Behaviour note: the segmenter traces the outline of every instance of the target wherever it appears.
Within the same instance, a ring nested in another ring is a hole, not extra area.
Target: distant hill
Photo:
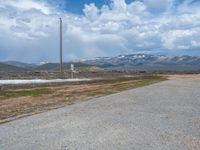
[[[15,61],[8,61],[6,62],[0,62],[0,72],[12,72],[29,71],[59,71],[60,69],[60,64],[58,63],[48,63],[41,65],[28,64]],[[74,64],[75,70],[80,71],[97,71],[101,70],[100,68],[96,67],[93,65],[83,63],[79,62],[70,62],[68,63],[63,63],[63,70],[65,71],[70,70],[71,66],[71,64]]]
[[[34,70],[41,71],[59,71],[60,69],[60,64],[58,63],[48,63],[41,65],[35,68],[34,69]],[[74,64],[75,69],[78,70],[87,69],[93,66],[93,65],[81,63],[79,62],[74,62],[70,63],[71,62],[67,63],[63,63],[63,70],[69,70],[72,63],[73,64]]]
[[[2,63],[6,64],[18,67],[23,68],[29,69],[37,67],[37,65],[36,64],[22,63],[24,62],[14,61],[7,61]]]
[[[87,60],[83,62],[88,64],[97,66],[109,69],[128,69],[147,70],[162,70],[181,71],[195,71],[200,70],[200,57],[194,56],[170,56],[160,55],[142,54],[133,54],[129,55],[120,55],[116,57],[99,57],[95,59],[91,60]]]
[[[18,67],[11,65],[3,63],[0,63],[0,72],[19,72],[27,70],[26,69],[19,67]]]

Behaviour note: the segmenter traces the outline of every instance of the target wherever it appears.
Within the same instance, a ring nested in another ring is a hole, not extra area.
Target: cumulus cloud
[[[86,4],[84,9],[83,10],[85,14],[86,17],[93,20],[97,18],[98,17],[99,9],[94,5],[96,4],[92,3],[88,5]]]
[[[148,7],[151,12],[156,12],[156,13],[160,12],[164,12],[172,7],[173,7],[173,5],[175,1],[173,0],[144,0],[144,4]]]
[[[148,51],[154,53],[188,53],[194,50],[196,55],[200,55],[199,51],[196,50],[200,48],[200,4],[198,1],[186,0],[182,1],[170,0],[137,0],[127,4],[125,0],[111,0],[109,4],[98,7],[93,3],[84,5],[83,14],[73,14],[64,9],[59,9],[58,5],[52,4],[45,0],[14,0],[6,1],[0,0],[0,60],[11,60],[11,59],[31,62],[46,61],[59,61],[59,17],[63,17],[64,43],[64,60],[67,61],[74,59],[91,58],[99,56],[112,56],[120,54]]]

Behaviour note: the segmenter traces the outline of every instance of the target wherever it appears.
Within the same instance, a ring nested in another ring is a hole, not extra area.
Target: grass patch
[[[47,88],[40,88],[36,89],[23,90],[15,91],[4,91],[0,92],[0,97],[5,98],[21,97],[22,96],[30,96],[34,97],[41,96],[41,95],[50,93],[50,90]]]

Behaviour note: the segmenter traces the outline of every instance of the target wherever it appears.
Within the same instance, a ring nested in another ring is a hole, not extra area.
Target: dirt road
[[[21,119],[0,125],[0,149],[5,150],[50,150],[97,149],[108,150],[112,149],[161,150],[169,150],[173,149],[180,150],[200,150],[200,80],[193,78],[187,79],[183,78],[181,79],[173,78],[173,79],[148,86],[127,91],[112,95],[94,99],[51,111]]]

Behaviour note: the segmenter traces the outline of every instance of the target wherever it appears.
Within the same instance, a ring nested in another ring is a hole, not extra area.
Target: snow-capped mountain
[[[85,63],[98,66],[100,67],[114,69],[128,69],[155,70],[200,70],[200,57],[196,56],[185,56],[187,55],[181,56],[169,56],[161,55],[141,54],[132,54],[130,55],[120,55],[116,57],[99,57],[95,59],[91,60],[88,60],[84,61]]]

